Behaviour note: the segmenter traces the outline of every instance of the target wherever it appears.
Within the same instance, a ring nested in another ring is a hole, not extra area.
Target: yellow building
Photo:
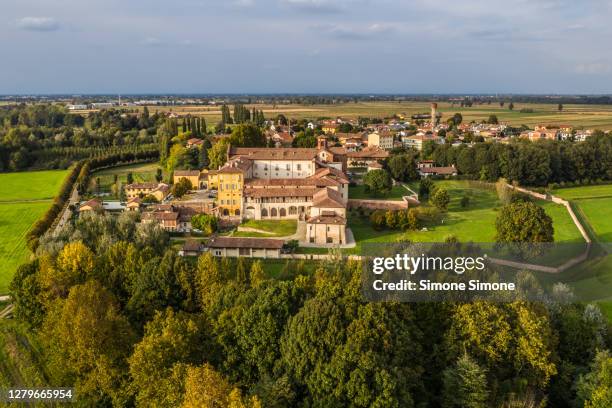
[[[219,184],[219,180],[217,171],[213,170],[208,170],[204,169],[201,176],[203,180],[205,180],[207,190],[208,189],[218,189]]]
[[[135,183],[129,184],[125,186],[125,192],[128,200],[137,197],[143,198],[149,195],[154,196],[158,201],[162,201],[169,193],[170,189],[168,185],[163,183],[146,182],[144,183]]]
[[[240,168],[231,166],[222,168],[216,173],[215,177],[218,183],[218,191],[217,202],[220,216],[241,216],[242,212],[242,194],[244,182],[244,170]]]
[[[199,170],[175,170],[173,174],[173,184],[177,184],[181,179],[186,179],[190,181],[193,189],[201,189],[201,179]]]
[[[327,123],[322,125],[322,131],[327,134],[335,134],[337,130],[338,126],[336,123]]]

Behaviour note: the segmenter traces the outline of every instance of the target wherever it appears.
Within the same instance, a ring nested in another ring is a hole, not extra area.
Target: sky
[[[0,9],[0,94],[175,93],[447,93],[610,94],[612,88],[612,0],[213,0],[3,0]]]

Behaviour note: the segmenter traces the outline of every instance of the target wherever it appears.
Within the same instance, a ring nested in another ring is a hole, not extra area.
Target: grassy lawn
[[[11,173],[0,174],[0,266],[0,294],[6,293],[11,279],[18,266],[29,259],[29,251],[26,246],[25,235],[35,221],[47,210],[64,179],[68,171],[37,171],[33,172]]]
[[[0,202],[8,202],[32,200],[39,200],[52,199],[58,191],[64,179],[68,172],[67,170],[52,170],[48,171],[21,172],[13,173],[4,173],[0,174]]]
[[[349,186],[349,199],[362,199],[385,200],[390,200],[399,201],[403,198],[401,197],[410,194],[405,188],[400,185],[393,186],[391,191],[388,195],[384,196],[380,195],[374,195],[370,193],[365,191],[365,185],[359,185],[355,186]]]
[[[595,199],[579,200],[577,203],[580,208],[587,218],[594,231],[601,242],[612,243],[612,218],[611,214],[612,204],[612,198],[605,199],[601,198],[599,199]]]
[[[134,182],[155,182],[157,169],[160,168],[159,163],[142,163],[140,164],[136,164],[116,167],[102,170],[93,174],[90,179],[89,191],[93,193],[96,181],[99,177],[100,181],[99,190],[102,192],[111,193],[111,187],[114,182],[114,177],[117,176],[118,181],[123,184],[127,184],[127,174],[131,172],[132,173]],[[164,171],[164,179],[168,176]]]
[[[296,233],[297,225],[297,220],[249,220],[239,225],[242,227],[254,228],[266,232],[248,231],[237,231],[231,236],[238,237],[282,237],[292,235]]]
[[[597,257],[567,272],[568,280],[573,281],[571,285],[575,293],[582,299],[607,299],[598,303],[610,322],[612,322],[612,258],[610,242],[612,242],[612,218],[609,211],[612,207],[612,185],[598,185],[556,189],[553,194],[572,201],[574,207],[579,217],[588,223],[587,229],[594,240],[604,244],[608,254],[595,248],[595,252],[600,252]]]
[[[612,198],[612,184],[607,184],[605,185],[597,185],[566,188],[557,189],[552,192],[554,195],[558,196],[567,200],[574,200],[596,198]]]
[[[501,205],[494,190],[490,190],[471,186],[467,181],[446,180],[436,182],[436,184],[447,189],[451,197],[448,212],[444,215],[442,224],[427,227],[428,231],[407,231],[389,230],[377,231],[372,228],[368,218],[355,215],[349,216],[349,226],[352,230],[358,245],[350,252],[359,253],[361,244],[365,242],[379,243],[384,242],[394,242],[400,239],[416,242],[442,242],[446,237],[453,235],[463,242],[494,242],[495,232],[495,222],[498,211]],[[555,231],[555,242],[581,242],[581,235],[572,222],[565,208],[550,202],[539,202],[553,219],[553,224]],[[470,204],[465,208],[461,208],[460,201],[463,196],[470,197]]]

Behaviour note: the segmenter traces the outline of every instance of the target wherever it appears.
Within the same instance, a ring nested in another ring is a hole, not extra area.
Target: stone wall
[[[348,202],[348,209],[361,208],[373,210],[381,209],[384,210],[404,210],[408,209],[408,201],[404,199],[400,201],[384,200],[371,200],[349,199]]]

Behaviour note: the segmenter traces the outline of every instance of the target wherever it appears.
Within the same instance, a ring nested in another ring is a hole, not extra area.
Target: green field
[[[96,184],[99,178],[99,192],[111,193],[111,188],[114,182],[114,177],[117,176],[117,180],[124,185],[127,184],[127,174],[131,172],[132,173],[134,182],[155,182],[156,171],[160,167],[158,163],[143,163],[139,164],[135,164],[110,168],[96,172],[90,177],[89,193],[96,193]],[[168,176],[164,171],[163,175],[164,179]]]
[[[577,207],[579,212],[583,216],[595,235],[593,238],[599,242],[608,243],[612,242],[612,184],[604,185],[589,186],[566,188],[554,190],[553,194],[571,201]]]
[[[251,231],[235,231],[231,236],[238,237],[283,237],[292,235],[296,233],[297,225],[297,220],[248,220],[240,225],[241,227],[254,228],[263,232]]]
[[[612,184],[607,184],[603,185],[596,185],[576,187],[566,188],[557,189],[552,192],[554,196],[555,195],[567,200],[577,200],[597,198],[612,198]]]
[[[576,127],[607,129],[612,129],[612,106],[608,105],[565,104],[559,113],[557,103],[544,104],[514,102],[514,110],[510,111],[507,102],[503,108],[497,103],[474,105],[470,107],[463,107],[446,102],[438,102],[438,109],[443,115],[442,120],[448,119],[455,113],[461,113],[465,122],[486,120],[491,115],[496,115],[499,121],[518,126],[524,124],[531,127],[536,124],[569,124]],[[407,101],[399,102],[373,101],[368,102],[316,105],[280,104],[276,105],[262,104],[250,104],[245,107],[249,109],[255,108],[263,111],[266,118],[270,118],[281,114],[294,119],[316,119],[320,117],[355,119],[359,117],[389,117],[395,114],[403,114],[409,119],[411,115],[418,113],[430,113],[430,103],[425,101],[421,102]],[[175,113],[183,115],[188,114],[205,117],[209,125],[220,121],[220,107],[200,106],[173,106],[171,107],[155,107],[154,109],[162,111],[171,109]],[[532,109],[534,113],[522,113],[520,109]]]
[[[602,309],[610,321],[612,321],[612,245],[612,219],[611,215],[612,203],[612,185],[596,185],[556,189],[552,191],[554,195],[570,200],[575,211],[585,226],[592,240],[601,244],[601,247],[595,246],[592,251],[593,258],[582,265],[569,271],[565,274],[568,280],[573,282],[571,286],[576,293],[583,298],[598,299],[607,299],[611,301],[599,303]]]
[[[0,388],[17,387],[43,387],[50,384],[49,376],[43,362],[44,358],[40,346],[33,335],[32,331],[14,321],[4,320],[0,320]],[[32,404],[32,406],[42,406],[45,404]]]
[[[358,185],[354,186],[349,186],[349,199],[363,199],[367,200],[371,199],[378,200],[389,200],[400,201],[403,196],[409,195],[409,192],[405,188],[400,185],[393,186],[390,193],[387,195],[374,195],[370,193],[365,191],[365,185]]]
[[[0,202],[10,202],[32,200],[31,201],[52,199],[58,191],[67,173],[67,170],[53,170],[49,171],[22,172],[14,173],[0,173]]]
[[[427,231],[405,231],[389,230],[377,231],[372,228],[367,217],[349,216],[349,226],[352,230],[358,245],[354,251],[359,252],[360,244],[364,242],[394,242],[400,239],[416,242],[442,242],[446,237],[453,235],[463,242],[494,242],[497,212],[501,205],[494,190],[471,186],[469,182],[463,181],[446,180],[435,183],[447,189],[451,197],[451,201],[447,212],[443,217],[442,223],[434,226],[427,226]],[[581,242],[581,236],[564,207],[550,202],[539,202],[552,218],[555,232],[554,236],[555,242]],[[470,205],[466,208],[461,208],[460,201],[463,196],[470,197]]]
[[[0,174],[0,265],[0,294],[6,293],[13,274],[18,266],[29,259],[30,254],[26,246],[25,237],[27,232],[35,221],[46,211],[52,202],[52,198],[57,192],[68,171],[38,171],[36,172],[8,173]]]

